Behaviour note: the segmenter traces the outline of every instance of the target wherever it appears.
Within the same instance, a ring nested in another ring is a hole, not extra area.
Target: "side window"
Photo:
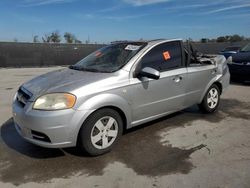
[[[182,66],[182,53],[181,46],[179,41],[174,41],[172,42],[168,42],[158,45],[152,49],[141,59],[140,64],[141,68],[148,67],[154,68],[155,69],[161,72],[168,70],[177,68]]]

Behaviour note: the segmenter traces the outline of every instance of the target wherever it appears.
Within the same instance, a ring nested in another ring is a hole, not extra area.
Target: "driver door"
[[[187,70],[183,64],[182,57],[182,49],[180,41],[173,41],[160,44],[154,47],[141,58],[137,64],[136,70],[139,71],[145,67],[150,67],[155,69],[160,72],[160,78],[156,80],[144,77],[132,77],[130,80],[131,89],[130,91],[132,114],[132,124],[133,126],[159,117],[182,109],[184,105],[185,91],[186,76]],[[164,52],[166,55],[168,52],[168,57],[164,56]]]

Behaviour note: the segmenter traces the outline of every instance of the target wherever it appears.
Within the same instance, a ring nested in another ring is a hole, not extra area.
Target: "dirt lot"
[[[150,187],[233,187],[250,187],[250,85],[232,84],[222,98],[218,113],[210,115],[201,114],[195,106],[153,122],[145,124],[135,129],[128,131],[111,153],[98,157],[86,157],[73,148],[65,149],[46,149],[28,143],[21,138],[14,129],[11,111],[12,98],[19,85],[27,79],[60,67],[48,68],[6,69],[0,69],[0,126],[1,130],[0,143],[0,187],[12,187],[16,186],[25,187],[96,187],[100,188],[125,187],[145,188]]]

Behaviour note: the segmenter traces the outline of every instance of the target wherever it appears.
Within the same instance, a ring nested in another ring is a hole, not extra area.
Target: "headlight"
[[[36,100],[33,106],[33,109],[42,110],[57,110],[68,109],[73,107],[76,101],[76,97],[74,95],[67,93],[50,93],[52,94],[47,94],[40,97]]]

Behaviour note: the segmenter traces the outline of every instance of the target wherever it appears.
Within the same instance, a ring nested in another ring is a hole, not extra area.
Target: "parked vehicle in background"
[[[233,55],[232,56],[232,62],[228,64],[229,68],[232,78],[233,79],[243,81],[250,81],[250,43],[245,46],[237,53]],[[229,60],[228,62],[230,62]]]
[[[108,152],[119,139],[124,130],[164,116],[196,104],[204,113],[212,113],[217,109],[220,102],[220,95],[229,85],[230,76],[225,57],[220,55],[202,55],[194,52],[190,46],[185,49],[182,40],[155,40],[146,42],[128,41],[111,44],[91,54],[76,64],[64,69],[45,74],[23,84],[18,90],[13,103],[13,115],[16,129],[20,135],[32,143],[45,147],[56,148],[78,146],[91,155],[98,155]]]
[[[231,46],[227,47],[220,52],[219,53],[219,54],[224,55],[226,59],[234,54],[238,53],[240,51],[241,47],[239,46]]]

